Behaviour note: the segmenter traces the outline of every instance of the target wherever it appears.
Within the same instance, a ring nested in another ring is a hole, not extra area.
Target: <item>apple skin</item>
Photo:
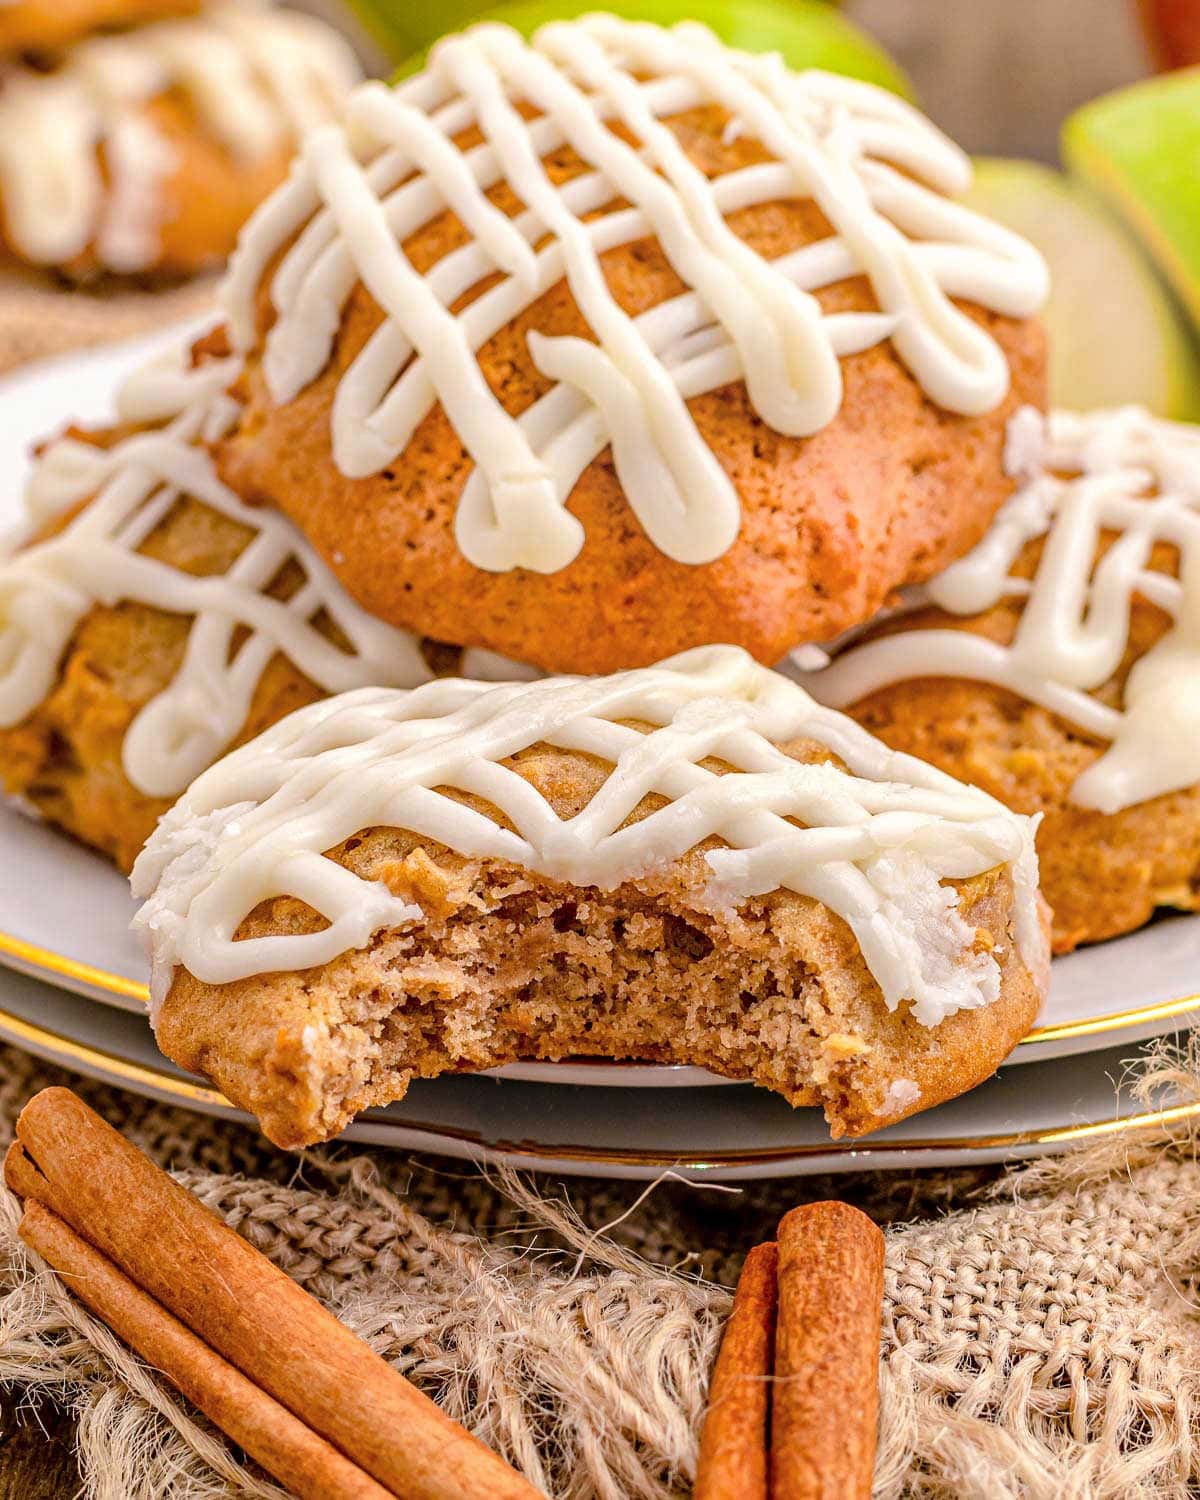
[[[1138,403],[1165,417],[1181,420],[1200,420],[1200,355],[1178,306],[1135,239],[1088,188],[1053,169],[1031,161],[985,158],[975,161],[975,180],[965,200],[972,206],[1030,240],[1044,254],[1051,271],[1052,293],[1043,314],[1050,349],[1050,395],[1052,404],[1078,409]]]
[[[780,51],[793,68],[815,67],[860,78],[912,98],[911,83],[883,49],[824,0],[676,0],[602,0],[594,5],[585,0],[514,0],[484,9],[476,0],[444,0],[436,6],[426,0],[351,0],[351,6],[387,53],[401,61],[396,76],[404,77],[422,67],[427,47],[440,36],[480,20],[505,22],[527,36],[544,22],[573,18],[592,10],[605,10],[628,19],[667,25],[690,19],[705,23],[729,44],[753,52]]]
[[[1200,0],[1137,0],[1143,30],[1155,61],[1161,69],[1174,69],[1200,63]]]
[[[1200,329],[1200,71],[1199,67],[1158,76],[1094,100],[1070,116],[1063,129],[1060,149],[1067,167],[1105,201],[1133,232],[1188,313],[1193,329]]]

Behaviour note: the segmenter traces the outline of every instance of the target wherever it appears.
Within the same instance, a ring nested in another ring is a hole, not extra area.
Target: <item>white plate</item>
[[[991,1162],[1058,1151],[1082,1140],[1200,1113],[1200,1105],[1166,1090],[1148,1106],[1138,1106],[1117,1091],[1132,1049],[1110,1050],[1009,1068],[968,1095],[859,1142],[832,1143],[818,1110],[792,1109],[778,1097],[746,1085],[641,1094],[634,1104],[624,1087],[584,1089],[462,1075],[413,1085],[403,1103],[364,1113],[345,1133],[346,1140],[539,1171],[650,1180],[669,1170],[696,1180],[740,1180],[854,1170],[902,1169]],[[161,1057],[143,1020],[133,1015],[8,972],[0,975],[0,1042],[10,1043],[69,1069],[188,1109],[245,1120],[211,1085],[183,1073]]]
[[[6,805],[0,810],[0,962],[113,1006],[143,1010],[146,972],[141,952],[127,929],[133,905],[123,878],[98,857]],[[1036,1029],[1017,1048],[1012,1061],[1031,1062],[1133,1042],[1171,1029],[1200,1009],[1200,917],[1180,916],[1161,919],[1139,933],[1056,960],[1050,997]],[[104,421],[110,417],[112,392],[127,373],[183,334],[178,330],[36,365],[0,381],[0,472],[11,477],[0,494],[0,533],[18,522],[29,445],[68,420]],[[607,1087],[617,1075],[622,1087],[665,1088],[723,1083],[700,1069],[596,1062],[522,1065],[504,1071],[505,1078]]]

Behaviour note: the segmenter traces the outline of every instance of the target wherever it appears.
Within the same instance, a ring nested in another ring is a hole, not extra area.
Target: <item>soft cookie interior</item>
[[[953,1096],[988,1076],[1032,1024],[1040,1002],[1039,982],[1022,961],[1015,942],[1012,880],[1004,868],[958,883],[961,912],[1001,970],[1000,997],[982,1009],[956,1012],[931,1028],[916,1022],[906,1005],[890,1012],[847,924],[817,901],[784,890],[720,911],[707,897],[706,843],[663,870],[606,891],[551,881],[508,863],[467,859],[404,830],[373,827],[328,852],[331,859],[421,907],[420,923],[379,933],[369,945],[313,970],[258,975],[222,985],[205,984],[179,969],[156,1024],[160,1045],[179,1065],[208,1074],[282,1146],[304,1145],[336,1135],[360,1110],[402,1097],[412,1079],[515,1062],[586,1055],[697,1065],[777,1091],[794,1104],[821,1104],[835,1135],[861,1135]],[[567,817],[586,804],[611,769],[593,758],[541,746],[511,763]],[[242,938],[312,931],[321,925],[311,907],[280,897],[254,910],[237,935]],[[811,760],[821,748],[800,743],[788,752]]]

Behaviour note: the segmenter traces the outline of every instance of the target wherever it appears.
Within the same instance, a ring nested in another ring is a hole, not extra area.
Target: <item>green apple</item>
[[[1089,103],[1069,118],[1062,133],[1062,153],[1068,168],[1102,197],[1134,233],[1190,315],[1193,327],[1200,328],[1200,68],[1193,68],[1147,80]]]
[[[352,6],[389,55],[401,59],[400,76],[420,68],[426,47],[439,36],[477,20],[505,21],[527,36],[545,22],[573,17],[591,10],[606,10],[630,19],[670,24],[689,18],[706,23],[729,44],[754,52],[779,50],[794,68],[814,67],[858,77],[911,97],[909,81],[883,50],[825,0],[681,0],[515,0],[487,8],[468,0],[354,0]]]
[[[1054,404],[1078,409],[1133,403],[1144,404],[1160,415],[1181,419],[1200,419],[1200,359],[1182,313],[1134,238],[1088,189],[1048,167],[1027,160],[979,159],[968,201],[981,212],[1023,235],[1040,249],[1050,266],[1053,292],[1043,316],[1049,337],[1051,399]]]

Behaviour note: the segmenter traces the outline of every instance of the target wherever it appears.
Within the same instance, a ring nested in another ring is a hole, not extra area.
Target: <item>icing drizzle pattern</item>
[[[159,1003],[179,963],[204,982],[222,983],[268,971],[309,968],[369,942],[373,932],[422,921],[422,910],[326,858],[323,852],[371,825],[406,828],[470,857],[504,860],[576,885],[609,888],[679,857],[712,835],[728,846],[707,852],[713,905],[724,906],[783,887],[816,898],[847,920],[890,1008],[908,999],[923,1025],[998,997],[1000,977],[995,956],[977,951],[953,889],[940,883],[1008,864],[1013,871],[1020,951],[1033,972],[1043,973],[1047,954],[1037,915],[1033,823],[919,761],[895,753],[735,647],[699,648],[654,667],[603,678],[559,678],[497,686],[445,678],[407,693],[366,688],[293,714],[207,771],[161,821],[134,869],[133,888],[146,901],[135,922],[149,946]],[[537,743],[593,754],[613,767],[588,807],[566,821],[503,759]],[[329,923],[316,933],[234,940],[239,924],[261,901],[286,893],[308,904]],[[846,766],[798,763],[776,746],[801,736],[821,742]],[[438,792],[448,787],[472,794],[502,813],[512,827]],[[624,827],[628,817],[651,792],[667,798],[665,805]],[[700,764],[712,756],[733,768],[721,775]]]
[[[322,128],[308,137],[289,181],[248,223],[223,293],[239,349],[256,344],[255,299],[270,263],[289,243],[269,286],[277,317],[265,343],[264,372],[272,400],[286,404],[328,365],[346,299],[361,280],[386,317],[338,383],[331,420],[334,462],[350,478],[379,472],[398,456],[435,403],[441,403],[475,464],[457,508],[456,537],[465,557],[483,569],[557,571],[577,556],[584,535],[564,506],[582,471],[609,445],[629,503],[654,544],[677,561],[707,563],[732,545],[741,519],[737,491],[692,422],[687,400],[742,378],[762,420],[789,436],[811,435],[832,420],[843,398],[839,357],[889,340],[933,400],[955,413],[980,414],[1004,399],[1010,375],[999,345],[949,299],[963,296],[1004,315],[1027,316],[1044,300],[1048,278],[1039,254],[1020,238],[946,198],[969,184],[969,160],[909,105],[876,87],[821,72],[789,73],[779,57],[734,52],[694,22],[663,28],[598,15],[544,26],[528,44],[508,27],[484,24],[436,45],[424,73],[392,89],[369,83],[352,96],[344,128]],[[529,336],[530,356],[553,386],[516,418],[507,414],[478,366],[478,350],[564,276],[593,338]],[[708,179],[689,159],[664,119],[706,103],[724,109],[737,129],[758,139],[774,159]],[[792,197],[814,198],[833,234],[773,262],[756,254],[727,226],[727,215],[749,206]],[[653,236],[689,290],[633,318],[609,290],[599,256],[644,237]],[[421,276],[402,249],[407,238],[449,208],[471,237]],[[860,273],[869,277],[880,311],[823,315],[813,292]],[[567,144],[590,170],[556,187],[542,159]],[[486,195],[504,180],[524,207],[510,219]],[[449,307],[486,278],[496,281],[456,316]],[[484,139],[464,151],[453,140],[472,126]]]
[[[824,702],[843,708],[890,684],[917,677],[960,677],[1004,687],[1108,743],[1110,748],[1075,781],[1069,796],[1079,806],[1109,813],[1200,782],[1200,428],[1156,419],[1142,409],[1132,407],[1083,415],[1058,410],[1047,418],[1027,407],[1010,422],[1006,465],[1021,484],[977,547],[925,586],[923,599],[952,614],[970,617],[1013,597],[1024,601],[1016,635],[1008,647],[966,630],[936,629],[897,633],[849,646],[825,670],[800,675],[806,686]],[[1172,626],[1131,668],[1119,709],[1093,696],[1117,671],[1129,648],[1131,609],[1138,596],[1170,615]],[[1032,582],[1010,571],[1029,543],[1043,539],[1042,555]],[[1151,549],[1163,543],[1178,554],[1178,574],[1163,571]],[[1114,538],[1101,556],[1098,549],[1106,534]]]
[[[273,11],[254,0],[216,0],[196,17],[161,21],[123,33],[93,37],[76,44],[52,73],[11,66],[0,75],[0,183],[7,233],[18,252],[34,263],[66,265],[93,244],[100,264],[116,272],[134,272],[154,264],[163,205],[161,187],[175,167],[175,150],[144,115],[145,104],[170,90],[183,91],[205,129],[242,161],[255,161],[282,150],[310,128],[328,122],[361,75],[349,49],[337,32],[305,16]]]
[[[238,407],[225,392],[240,363],[235,358],[188,370],[178,356],[136,374],[121,389],[117,408],[120,421],[162,425],[104,449],[68,437],[53,444],[36,464],[26,497],[33,519],[43,522],[94,496],[57,534],[0,560],[0,726],[16,725],[50,693],[72,632],[92,605],[130,600],[191,619],[185,656],[172,682],[138,712],[123,742],[123,766],[131,784],[149,796],[174,796],[227,747],[244,726],[256,686],[273,654],[281,652],[318,686],[331,694],[368,683],[413,686],[431,675],[415,638],[372,617],[353,601],[290,522],[267,508],[248,506],[221,481],[203,444],[218,439],[235,419]],[[251,539],[224,575],[194,576],[138,551],[183,495],[191,497],[251,530]],[[288,562],[299,564],[305,581],[285,602],[265,593]],[[336,625],[349,644],[345,651],[315,627],[321,615]]]

